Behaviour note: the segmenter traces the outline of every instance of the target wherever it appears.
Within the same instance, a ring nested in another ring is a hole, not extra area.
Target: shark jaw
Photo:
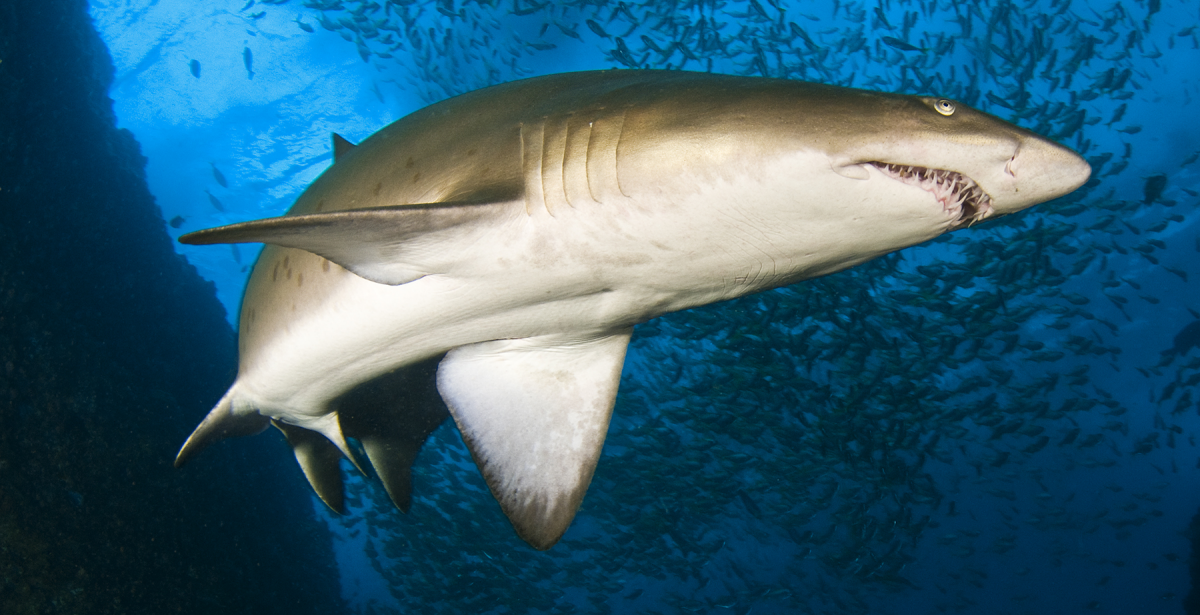
[[[902,183],[920,188],[932,194],[952,220],[950,231],[965,228],[990,217],[994,214],[991,197],[972,179],[958,172],[914,166],[893,164],[880,162],[869,163],[884,174]]]
[[[656,316],[834,272],[956,229],[1066,194],[1086,182],[1091,169],[1072,151],[988,115],[948,101],[785,81],[668,71],[623,70],[555,75],[506,84],[459,96],[403,118],[355,147],[335,138],[335,163],[304,192],[287,216],[191,233],[180,240],[192,244],[266,242],[242,302],[239,378],[181,448],[177,466],[217,439],[279,428],[318,495],[335,511],[343,507],[340,457],[354,458],[346,440],[358,440],[397,508],[406,512],[412,502],[410,468],[430,432],[452,417],[499,504],[520,536],[536,549],[548,549],[565,533],[583,497],[600,455],[632,326]]]

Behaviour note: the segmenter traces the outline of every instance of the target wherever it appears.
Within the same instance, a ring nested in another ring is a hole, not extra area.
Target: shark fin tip
[[[253,435],[262,432],[269,424],[267,418],[256,413],[242,414],[233,414],[231,402],[233,388],[231,388],[193,431],[178,452],[173,464],[176,469],[182,467],[194,456],[212,443],[226,438]]]
[[[356,146],[356,145],[335,132],[336,133],[332,133],[333,152],[334,160],[335,162]]]

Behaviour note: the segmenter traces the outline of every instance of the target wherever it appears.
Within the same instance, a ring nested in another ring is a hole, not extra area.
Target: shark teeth
[[[870,164],[889,176],[906,184],[913,185],[933,194],[952,218],[951,230],[967,227],[993,215],[992,198],[970,178],[954,171],[880,162],[871,162]]]

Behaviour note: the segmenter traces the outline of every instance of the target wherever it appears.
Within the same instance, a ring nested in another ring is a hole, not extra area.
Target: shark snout
[[[1090,164],[1072,150],[1036,136],[1031,136],[1020,140],[1016,150],[1003,166],[1003,170],[990,182],[980,182],[993,199],[993,207],[997,214],[1014,213],[1030,206],[1069,194],[1086,183],[1091,174]]]

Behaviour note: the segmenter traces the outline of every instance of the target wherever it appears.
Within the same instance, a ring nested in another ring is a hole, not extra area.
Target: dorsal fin
[[[332,133],[333,151],[334,161],[340,160],[342,156],[356,146],[356,144],[352,143],[337,133]]]

